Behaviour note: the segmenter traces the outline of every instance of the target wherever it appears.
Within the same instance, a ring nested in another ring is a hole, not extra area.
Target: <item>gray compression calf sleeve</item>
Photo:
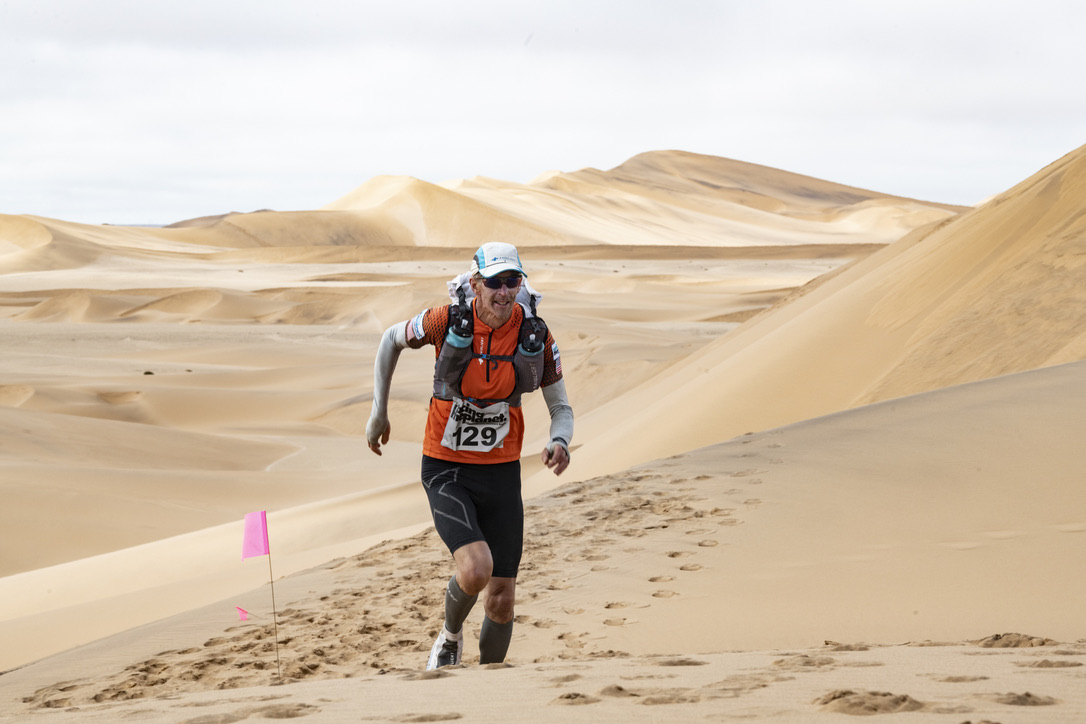
[[[445,628],[451,633],[459,633],[465,620],[477,600],[478,596],[469,596],[461,590],[454,575],[450,580],[447,586],[445,601]]]
[[[486,615],[481,628],[479,642],[480,664],[499,663],[504,662],[511,640],[513,625],[513,620],[503,624],[496,623]]]

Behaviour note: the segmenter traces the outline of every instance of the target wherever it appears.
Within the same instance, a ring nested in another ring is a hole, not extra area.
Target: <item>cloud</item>
[[[550,169],[608,168],[641,151],[672,148],[732,157],[873,189],[946,202],[970,203],[1004,189],[1079,145],[1085,53],[1076,36],[1086,12],[1073,3],[780,1],[754,3],[693,1],[506,3],[500,1],[364,3],[334,0],[193,2],[114,0],[108,3],[11,0],[0,5],[0,61],[8,69],[0,83],[0,212],[37,214],[90,222],[159,223],[230,210],[313,208],[336,198],[377,174],[406,174],[435,182],[480,174],[522,182]]]

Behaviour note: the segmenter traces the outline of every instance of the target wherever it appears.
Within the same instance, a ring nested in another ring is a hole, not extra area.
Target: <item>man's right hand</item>
[[[390,423],[386,420],[381,420],[371,417],[367,423],[366,431],[368,446],[378,456],[382,455],[381,446],[388,443],[390,436]]]

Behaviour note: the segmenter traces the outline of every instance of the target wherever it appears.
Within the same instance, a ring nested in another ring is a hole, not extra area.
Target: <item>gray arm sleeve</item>
[[[366,428],[367,440],[371,443],[376,442],[383,433],[388,423],[388,402],[392,377],[401,351],[407,347],[406,332],[406,322],[400,322],[386,329],[381,339],[376,356],[374,367],[374,384],[372,409]]]
[[[574,427],[574,417],[572,408],[568,401],[564,380],[559,379],[556,383],[542,388],[544,398],[547,403],[551,419],[550,430],[551,443],[559,443],[569,454],[569,446],[572,440]]]

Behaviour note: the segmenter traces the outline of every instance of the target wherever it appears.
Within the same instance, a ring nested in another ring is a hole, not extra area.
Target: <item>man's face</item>
[[[493,328],[500,327],[510,319],[517,294],[522,277],[514,272],[504,272],[489,279],[472,279],[471,284],[477,298],[477,309],[480,319]],[[492,287],[500,282],[497,288]]]

